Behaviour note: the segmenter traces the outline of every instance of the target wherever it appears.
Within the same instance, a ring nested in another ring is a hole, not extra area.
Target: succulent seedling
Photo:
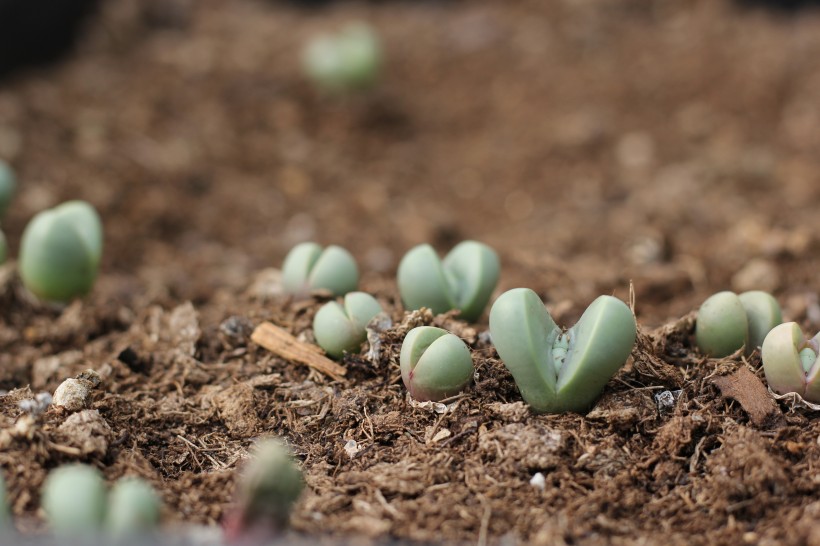
[[[342,296],[347,293],[355,290],[358,284],[359,274],[355,259],[348,251],[338,246],[332,245],[324,249],[316,243],[306,242],[295,246],[287,255],[282,267],[282,284],[285,291],[292,294],[303,295],[315,290],[328,290],[336,296]]]
[[[156,528],[159,522],[161,509],[161,501],[154,489],[144,480],[134,477],[120,479],[114,486],[109,496],[108,513],[106,519],[106,528],[115,535],[131,535],[146,534]]]
[[[470,351],[464,342],[456,336],[440,328],[425,326],[412,329],[406,336],[403,342],[400,355],[400,365],[403,382],[412,396],[421,401],[439,401],[456,394],[465,388],[473,376],[474,368]]]
[[[594,403],[609,380],[626,361],[634,345],[637,329],[634,315],[624,302],[611,296],[601,296],[592,302],[575,325],[565,332],[557,326],[536,293],[529,289],[519,288],[504,293],[496,301],[491,309],[489,322],[492,339],[499,355],[510,372],[524,399],[535,411],[552,413],[585,411]]]
[[[1,160],[0,161],[0,219],[2,219],[5,215],[16,189],[16,179],[14,173],[9,165]]]
[[[303,57],[304,69],[308,77],[324,90],[336,93],[360,90],[372,86],[377,80],[382,58],[381,48],[377,36],[368,26],[360,23],[348,25],[335,35],[324,35],[314,38],[306,47]]]
[[[707,299],[699,309],[696,324],[696,342],[700,350],[705,354],[719,358],[727,356],[745,346],[747,355],[751,353],[754,349],[761,346],[764,339],[771,329],[782,322],[780,306],[772,295],[761,291],[749,291],[738,295],[727,290],[715,294]]]
[[[239,478],[237,507],[225,522],[227,538],[231,542],[251,538],[260,543],[286,528],[289,522],[290,514],[304,487],[303,475],[285,444],[279,438],[268,438],[258,442],[250,459],[243,468]]]
[[[53,532],[58,535],[87,535],[96,533],[102,526],[106,513],[106,487],[101,475],[95,468],[85,465],[74,464],[56,468],[48,475],[43,487],[41,503]]]
[[[500,270],[498,255],[487,245],[474,241],[465,241],[458,244],[442,261],[430,245],[424,244],[414,247],[401,260],[397,274],[397,281],[400,294],[406,308],[412,310],[426,307],[438,314],[454,309],[460,310],[462,318],[467,321],[474,321],[480,316],[487,304],[498,281]]]
[[[373,296],[363,292],[350,292],[344,298],[344,306],[334,301],[326,303],[316,314],[313,321],[314,335],[318,344],[332,357],[341,358],[345,352],[357,352],[367,336],[366,326],[375,316],[383,311],[381,306]]]
[[[779,394],[798,393],[804,400],[814,403],[820,403],[820,362],[817,357],[820,352],[820,334],[810,339],[806,338],[797,324],[792,321],[774,327],[767,335],[762,345],[761,356],[765,376],[771,389]]]
[[[19,260],[20,275],[26,288],[39,299],[54,302],[65,302],[89,292],[96,278],[101,256],[103,243],[102,224],[96,210],[89,204],[83,201],[70,201],[36,215],[26,227],[22,235]]]

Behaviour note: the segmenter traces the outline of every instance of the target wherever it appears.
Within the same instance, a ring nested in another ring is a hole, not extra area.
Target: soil
[[[17,76],[0,86],[0,156],[12,162],[21,180],[19,195],[3,226],[14,256],[23,226],[35,212],[64,200],[82,197],[99,208],[107,231],[104,264],[93,294],[60,310],[27,300],[11,263],[3,270],[0,293],[0,404],[0,458],[20,531],[42,532],[39,489],[49,469],[74,460],[94,464],[111,480],[132,473],[148,479],[164,496],[167,524],[219,524],[231,505],[236,472],[256,437],[284,435],[301,462],[308,487],[292,518],[293,532],[310,537],[348,537],[476,544],[820,544],[820,448],[815,413],[769,398],[757,356],[706,359],[692,347],[692,312],[713,291],[758,288],[774,291],[786,315],[812,334],[820,328],[818,211],[820,185],[820,12],[774,12],[724,1],[634,0],[331,3],[318,9],[255,0],[108,0],[68,62]],[[498,292],[523,285],[538,291],[560,324],[570,325],[599,293],[634,300],[641,333],[632,357],[588,415],[537,415],[529,411],[486,336],[486,316],[469,326],[450,316],[413,315],[412,321],[446,325],[474,348],[476,384],[441,408],[408,400],[397,365],[404,314],[393,279],[398,260],[412,245],[428,241],[443,253],[462,239],[480,239],[497,249],[504,264]],[[290,246],[304,239],[343,245],[360,260],[362,288],[378,296],[398,326],[384,333],[379,360],[351,354],[340,363],[349,371],[339,381],[271,353],[248,339],[255,326],[269,320],[310,344],[311,320],[324,298],[295,301],[277,292],[276,270]],[[363,19],[378,29],[389,61],[377,90],[356,96],[331,98],[315,91],[300,73],[299,52],[311,34]],[[90,368],[101,376],[84,413],[54,408],[30,420],[17,404]],[[540,471],[544,488],[529,483]]]

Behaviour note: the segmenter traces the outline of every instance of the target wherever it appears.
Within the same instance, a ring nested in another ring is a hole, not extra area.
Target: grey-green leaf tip
[[[65,302],[88,293],[91,289],[97,276],[103,245],[103,232],[100,218],[93,206],[83,201],[69,201],[52,209],[41,212],[34,216],[24,230],[21,241],[19,260],[20,275],[26,288],[39,299],[52,302]]]
[[[765,377],[771,389],[779,394],[798,393],[804,400],[814,403],[820,403],[820,363],[817,358],[820,353],[820,334],[810,339],[806,338],[797,324],[792,321],[774,327],[767,335],[762,345],[761,356]]]
[[[0,159],[0,220],[4,218],[15,192],[17,184],[15,174],[9,165]]]
[[[305,48],[303,56],[303,65],[305,73],[317,86],[326,91],[334,93],[350,92],[369,88],[377,81],[382,62],[382,49],[378,38],[372,29],[361,23],[347,25],[337,33],[318,36],[312,39]]]
[[[106,527],[114,536],[133,535],[143,535],[151,532],[159,525],[162,504],[158,495],[151,485],[138,477],[126,477],[118,481],[111,490],[106,521]]]
[[[285,444],[280,439],[268,438],[258,443],[251,458],[241,474],[239,484],[239,507],[240,529],[247,529],[260,526],[276,529],[281,529],[287,526],[293,506],[305,488],[302,473]]]
[[[306,242],[296,246],[287,254],[282,267],[282,285],[285,292],[297,295],[305,295],[314,290],[328,290],[336,296],[342,296],[357,289],[359,277],[359,272],[354,258],[348,251],[338,246],[332,245],[324,249],[318,244],[311,242]]]
[[[95,468],[85,465],[74,464],[60,467],[50,472],[43,486],[41,503],[52,531],[57,535],[89,535],[97,533],[102,526],[106,513],[106,486],[100,473]]]
[[[403,382],[413,398],[422,401],[439,401],[459,393],[468,385],[474,374],[474,368],[470,351],[464,342],[456,336],[440,328],[425,326],[412,329],[406,336],[403,342],[400,355],[400,365]]]
[[[344,306],[334,301],[329,302],[319,309],[314,318],[313,323],[314,335],[318,344],[333,358],[341,358],[345,352],[357,352],[367,336],[366,327],[370,320],[383,311],[378,301],[372,295],[362,292],[350,292],[344,298]]]
[[[397,282],[403,303],[408,310],[415,310],[425,306],[437,315],[453,309],[461,310],[461,318],[467,321],[475,321],[479,317],[485,308],[497,284],[500,272],[500,263],[496,252],[485,244],[474,241],[465,241],[458,244],[442,261],[430,245],[424,244],[414,247],[402,259],[398,267]]]
[[[506,292],[498,298],[491,309],[489,322],[492,340],[504,364],[511,373],[525,401],[537,412],[559,413],[564,412],[582,412],[590,408],[613,375],[624,365],[634,346],[637,328],[634,316],[628,306],[620,300],[611,296],[601,296],[592,302],[575,325],[565,332],[555,323],[537,294],[530,289],[518,288]]]
[[[696,342],[702,353],[719,358],[727,356],[744,347],[746,354],[750,354],[755,348],[760,347],[769,331],[782,322],[781,308],[772,295],[762,291],[748,291],[738,295],[729,291],[723,291],[710,296],[699,309],[696,324]]]

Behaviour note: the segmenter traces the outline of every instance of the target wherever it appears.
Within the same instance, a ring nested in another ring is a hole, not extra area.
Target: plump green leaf
[[[285,258],[282,268],[282,285],[284,290],[289,293],[303,296],[313,290],[328,290],[338,297],[356,289],[358,284],[359,274],[355,259],[348,251],[338,246],[332,245],[324,249],[316,243],[306,242],[295,246]]]
[[[57,468],[49,474],[44,484],[41,503],[53,532],[58,535],[89,535],[98,532],[102,525],[106,514],[106,488],[102,476],[95,468],[86,465],[74,464]]]
[[[761,356],[765,377],[772,390],[780,394],[796,392],[809,402],[820,403],[820,362],[817,357],[820,352],[820,334],[811,339],[806,339],[797,323],[789,322],[774,327],[767,335],[762,345]]]
[[[145,534],[156,528],[160,520],[161,500],[153,488],[141,478],[129,477],[118,481],[112,489],[109,499],[106,527],[115,535],[132,535]]]
[[[428,326],[414,328],[408,333],[403,342],[400,357],[400,364],[403,382],[412,396],[421,401],[439,401],[456,394],[465,388],[473,376],[474,369],[469,349],[462,340],[442,329]]]
[[[339,358],[346,352],[357,352],[361,344],[366,338],[366,327],[372,318],[382,311],[381,305],[369,294],[361,292],[351,292],[344,297],[344,307],[336,302],[329,302],[319,309],[314,318],[313,325],[314,335],[318,344],[332,357]]]

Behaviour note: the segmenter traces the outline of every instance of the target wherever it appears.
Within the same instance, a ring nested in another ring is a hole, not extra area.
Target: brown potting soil
[[[0,459],[19,529],[40,533],[39,490],[48,471],[69,461],[93,464],[109,479],[140,474],[162,493],[166,524],[219,524],[231,503],[237,470],[255,439],[271,433],[285,437],[304,468],[308,488],[292,516],[293,531],[306,535],[483,544],[662,544],[820,544],[820,450],[817,414],[770,399],[757,355],[707,360],[692,345],[693,312],[708,295],[722,289],[771,289],[792,319],[813,335],[819,328],[820,12],[774,13],[721,1],[520,1],[335,3],[316,10],[258,0],[109,0],[68,63],[19,76],[0,87],[0,156],[15,165],[21,187],[3,227],[14,256],[25,222],[37,211],[74,197],[91,201],[103,216],[106,241],[102,270],[92,294],[59,310],[27,300],[10,263],[0,279],[0,395]],[[529,410],[486,336],[487,318],[466,325],[453,316],[404,315],[393,278],[399,258],[413,245],[428,241],[443,253],[462,239],[479,239],[498,249],[503,265],[498,292],[521,285],[538,291],[559,323],[570,326],[599,293],[630,299],[630,281],[641,334],[632,356],[588,414],[536,415]],[[341,244],[358,257],[363,288],[379,297],[397,326],[383,333],[380,357],[373,363],[363,351],[341,361],[348,373],[338,381],[250,342],[253,327],[268,320],[311,344],[311,319],[324,299],[292,300],[277,291],[276,270],[290,246],[304,240]],[[300,50],[311,35],[356,20],[368,21],[381,36],[387,62],[377,89],[354,96],[326,96],[313,89],[300,73]],[[396,362],[403,332],[411,324],[443,324],[472,346],[476,371],[475,384],[443,406],[420,405],[407,398]],[[103,379],[83,413],[54,408],[31,420],[17,404],[90,367]]]

